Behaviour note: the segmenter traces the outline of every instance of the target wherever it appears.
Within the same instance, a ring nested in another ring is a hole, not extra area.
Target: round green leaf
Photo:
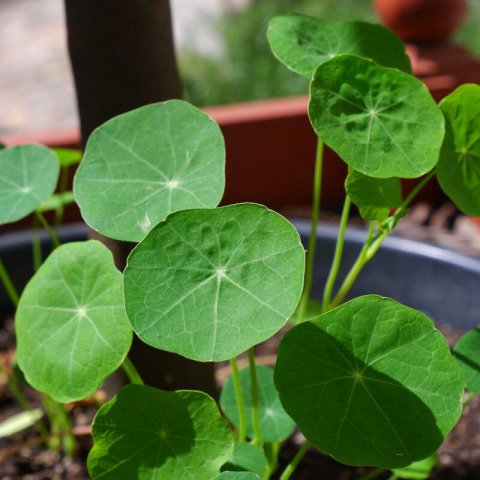
[[[141,385],[127,385],[112,400],[100,408],[94,419],[92,429],[94,445],[88,457],[88,469],[93,479],[111,480],[126,479],[151,480],[159,479],[192,480],[210,480],[219,472],[222,465],[231,457],[233,449],[233,434],[221,416],[215,401],[203,392],[193,391],[168,392]]]
[[[213,480],[260,480],[260,478],[256,473],[250,472],[232,472],[228,471],[230,472],[224,472],[214,478]]]
[[[32,144],[0,149],[0,224],[14,222],[23,218],[32,213],[38,205],[53,193],[57,184],[59,172],[59,163],[54,153],[46,147]]]
[[[302,291],[304,266],[304,251],[298,234],[292,225],[280,215],[261,206],[253,204],[241,204],[215,209],[189,210],[175,213],[154,228],[130,255],[125,273],[125,294],[127,313],[135,331],[143,341],[157,348],[177,353],[192,359],[202,361],[222,361],[233,357],[271,336],[284,325],[295,309]]]
[[[17,341],[17,357],[19,365],[29,383],[37,389],[48,394],[57,401],[66,402],[83,398],[94,392],[105,378],[121,365],[131,345],[132,331],[125,313],[121,273],[115,268],[110,251],[98,241],[89,241],[66,244],[56,249],[49,257],[27,285],[21,297],[15,320]]]
[[[256,365],[259,394],[260,424],[263,440],[267,442],[281,442],[291,435],[295,427],[295,423],[285,411],[280,402],[273,380],[273,369],[264,366]],[[226,382],[222,391],[220,401],[222,408],[227,416],[235,426],[239,426],[238,406],[237,405],[233,381],[232,377],[229,377]],[[250,437],[254,437],[254,431],[252,423],[252,404],[251,385],[249,371],[249,367],[240,370],[240,375],[245,404],[247,420],[247,432]]]
[[[442,101],[440,106],[445,116],[447,131],[437,168],[437,177],[442,188],[460,210],[466,214],[480,216],[480,115],[478,106],[480,102],[480,85],[467,84],[460,87]]]
[[[480,327],[477,328],[468,332],[459,340],[454,349],[456,361],[459,366],[465,381],[466,388],[472,392],[480,393]]]
[[[429,479],[431,473],[433,469],[437,464],[438,460],[436,454],[433,454],[425,459],[414,463],[406,467],[399,469],[394,469],[393,472],[396,475],[401,479],[422,480]]]
[[[462,408],[463,381],[444,338],[425,315],[389,299],[371,295],[355,299],[311,321],[296,326],[284,336],[280,346],[275,373],[275,381],[283,405],[309,441],[342,463],[353,465],[369,465],[384,468],[400,468],[422,459],[433,453],[459,419]]]
[[[382,221],[387,217],[391,209],[398,207],[402,201],[402,197],[401,184],[399,178],[373,178],[358,172],[350,168],[346,181],[345,186],[347,193],[352,201],[359,209],[361,216],[368,220],[375,220]]]
[[[166,102],[146,106],[113,118],[94,131],[89,139],[74,182],[74,193],[83,217],[91,227],[103,234],[119,240],[140,241],[159,222],[165,219],[170,213],[188,208],[217,206],[223,194],[224,181],[225,148],[222,134],[217,124],[208,116],[188,103],[178,100],[171,100]]]
[[[384,178],[394,177],[415,178],[431,170],[437,162],[444,135],[444,121],[441,111],[422,82],[410,75],[398,70],[379,66],[373,61],[349,55],[341,55],[317,67],[311,84],[309,115],[313,126],[318,135],[352,168],[371,177]]]
[[[249,443],[237,442],[236,441],[233,454],[229,461],[222,467],[222,470],[227,471],[244,471],[253,472],[263,477],[268,465],[268,461],[262,448]]]
[[[267,36],[274,55],[291,70],[310,80],[316,68],[321,64],[341,54],[349,54],[369,58],[384,66],[397,68],[411,74],[410,61],[405,51],[405,47],[401,40],[391,31],[379,25],[356,21],[329,21],[301,15],[279,15],[270,21]]]

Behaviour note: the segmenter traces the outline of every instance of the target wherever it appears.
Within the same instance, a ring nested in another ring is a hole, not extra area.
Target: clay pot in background
[[[434,42],[446,39],[460,26],[466,15],[468,8],[468,0],[374,0],[374,5],[382,21],[399,35],[406,42]]]

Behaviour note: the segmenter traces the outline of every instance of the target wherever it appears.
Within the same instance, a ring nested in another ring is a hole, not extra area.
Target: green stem
[[[245,404],[242,385],[237,362],[236,358],[230,359],[230,363],[232,371],[232,375],[237,404],[239,420],[238,437],[238,442],[245,442],[246,438],[247,423],[246,418],[246,413]]]
[[[361,477],[357,480],[371,480],[375,479],[381,475],[383,473],[387,471],[385,469],[377,468],[368,474]]]
[[[322,310],[327,311],[330,304],[331,297],[340,266],[343,253],[345,234],[349,216],[351,204],[351,200],[347,194],[344,204],[340,221],[339,230],[334,255],[331,267],[325,286],[323,297]]]
[[[134,384],[144,385],[144,382],[136,368],[133,364],[128,357],[125,357],[124,361],[121,366],[125,373],[129,381]]]
[[[253,440],[254,444],[261,446],[263,444],[262,439],[260,423],[260,415],[259,396],[257,378],[256,370],[255,359],[253,348],[248,350],[249,363],[250,379],[251,383],[252,405],[252,421],[254,434],[254,438]]]
[[[397,476],[399,475],[393,474],[386,480],[398,480],[399,477]]]
[[[313,271],[316,242],[316,234],[320,211],[321,188],[322,180],[323,153],[324,147],[323,141],[317,137],[317,144],[315,164],[312,207],[312,213],[310,233],[306,258],[306,265],[304,289],[300,302],[298,310],[298,316],[300,323],[304,319],[311,292],[313,279]]]
[[[468,392],[468,394],[466,396],[465,400],[462,401],[462,405],[463,407],[467,406],[474,397],[475,397],[476,393],[474,392]]]
[[[288,480],[294,472],[296,468],[306,453],[310,448],[310,444],[307,440],[302,446],[290,463],[287,466],[280,477],[280,480]]]
[[[434,169],[425,176],[422,179],[409,194],[405,199],[397,210],[398,211],[402,210],[406,210],[410,205],[416,196],[425,186],[435,175],[436,171]]]
[[[374,225],[373,221],[370,225],[366,240],[355,262],[348,273],[333,300],[328,307],[330,309],[340,305],[340,304],[348,293],[353,284],[357,278],[363,267],[367,263],[369,259],[367,254],[373,238],[374,230]]]
[[[72,458],[74,454],[76,442],[72,432],[70,419],[65,409],[64,404],[57,402],[47,395],[44,395],[42,401],[49,419],[52,433],[49,438],[48,445],[50,449],[58,450],[61,446],[67,457]]]
[[[39,223],[37,218],[35,215],[33,225],[32,244],[32,248],[33,262],[34,272],[37,272],[40,267],[42,263],[42,254],[41,243],[39,235],[39,228],[38,230]]]
[[[67,190],[68,184],[68,177],[69,171],[68,167],[61,167],[60,174],[58,192],[63,194]],[[62,202],[59,207],[55,211],[55,222],[54,224],[56,229],[58,229],[62,222],[65,208]]]
[[[16,307],[18,306],[19,296],[2,260],[0,258],[0,279],[13,305]]]
[[[270,480],[271,476],[277,470],[278,466],[278,457],[280,449],[281,444],[278,442],[273,442],[265,445],[265,447],[268,447],[267,457],[269,461],[268,466],[262,480]]]
[[[45,229],[47,232],[51,240],[53,248],[56,248],[61,245],[57,235],[54,231],[50,226],[41,212],[35,210],[35,214],[38,219],[40,223]]]

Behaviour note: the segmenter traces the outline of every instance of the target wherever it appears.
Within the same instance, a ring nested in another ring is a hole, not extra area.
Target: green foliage
[[[132,332],[124,311],[124,301],[122,287],[122,276],[114,266],[111,253],[102,243],[93,241],[72,243],[57,248],[30,281],[22,294],[15,319],[17,342],[17,360],[28,382],[37,389],[48,394],[56,400],[64,402],[81,399],[93,393],[107,376],[120,366],[127,354],[131,344]]]
[[[273,380],[273,370],[267,367],[256,365],[259,394],[260,422],[262,437],[266,442],[281,442],[291,435],[296,424],[285,411],[280,402]],[[235,426],[239,426],[238,406],[236,400],[232,376],[226,382],[221,394],[220,403],[225,413]],[[252,413],[253,406],[251,385],[248,367],[240,370],[240,374],[247,416],[247,432],[249,436],[254,437],[254,429],[252,423]]]
[[[351,301],[311,321],[296,326],[284,336],[280,346],[275,374],[275,381],[283,405],[309,441],[341,462],[353,465],[371,465],[385,468],[404,467],[433,453],[458,420],[461,413],[461,397],[463,393],[463,381],[444,338],[425,315],[389,299],[375,296],[364,296]]]
[[[107,480],[127,479],[152,480],[157,478],[185,480],[209,480],[219,472],[221,467],[231,456],[233,449],[233,436],[226,423],[221,416],[214,400],[202,392],[188,391],[168,392],[141,385],[128,385],[120,390],[115,397],[98,411],[93,422],[93,430],[94,446],[88,457],[88,466],[90,474],[94,480],[101,478]]]
[[[441,108],[446,118],[446,135],[437,169],[437,177],[442,188],[460,210],[469,215],[480,216],[480,116],[478,110],[478,106],[480,102],[480,85],[467,84],[460,87],[441,102]]]
[[[394,469],[393,472],[396,475],[401,479],[416,480],[424,480],[430,478],[430,475],[434,467],[437,465],[438,459],[436,454],[433,454],[425,459],[421,460],[401,469]]]
[[[174,214],[154,228],[151,232],[131,253],[125,273],[126,308],[136,334],[145,342],[155,347],[180,354],[199,361],[219,361],[231,358],[271,336],[285,324],[295,309],[300,297],[303,283],[304,253],[298,234],[291,224],[278,214],[256,204],[242,204],[215,209],[188,210]]]
[[[59,173],[59,162],[51,150],[43,146],[31,144],[33,145],[23,145],[1,149],[0,154],[0,225],[17,221],[34,212],[37,207],[48,197],[52,194],[56,186]]]
[[[480,393],[480,327],[477,328],[466,333],[457,343],[455,347],[455,358],[464,378],[466,388],[472,392]]]
[[[205,114],[183,101],[171,100],[166,102],[146,106],[116,117],[106,123],[93,132],[88,141],[83,159],[75,177],[74,192],[83,217],[90,226],[105,235],[119,240],[140,241],[159,222],[165,219],[170,213],[188,208],[217,206],[223,194],[225,151],[223,137],[217,124]]]
[[[256,473],[250,472],[223,472],[216,477],[215,476],[213,480],[260,480],[260,478]]]
[[[267,469],[268,462],[264,452],[260,447],[252,444],[240,442],[236,442],[234,446],[234,451],[232,456],[228,462],[222,467],[222,470],[227,471],[240,471],[253,472],[257,474],[262,478]]]

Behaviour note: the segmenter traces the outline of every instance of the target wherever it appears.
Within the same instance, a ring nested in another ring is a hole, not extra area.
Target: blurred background
[[[306,93],[307,86],[305,81],[287,71],[271,54],[266,41],[266,28],[269,18],[279,13],[296,12],[331,19],[377,20],[370,0],[171,0],[177,56],[184,89],[184,98],[199,106],[215,105]],[[63,0],[0,0],[0,16],[2,23],[0,30],[0,133],[42,132],[46,130],[72,128],[78,125],[73,85],[66,48],[63,12]],[[474,54],[480,55],[480,30],[477,25],[480,14],[480,1],[472,0],[468,19],[456,35],[455,40]]]

